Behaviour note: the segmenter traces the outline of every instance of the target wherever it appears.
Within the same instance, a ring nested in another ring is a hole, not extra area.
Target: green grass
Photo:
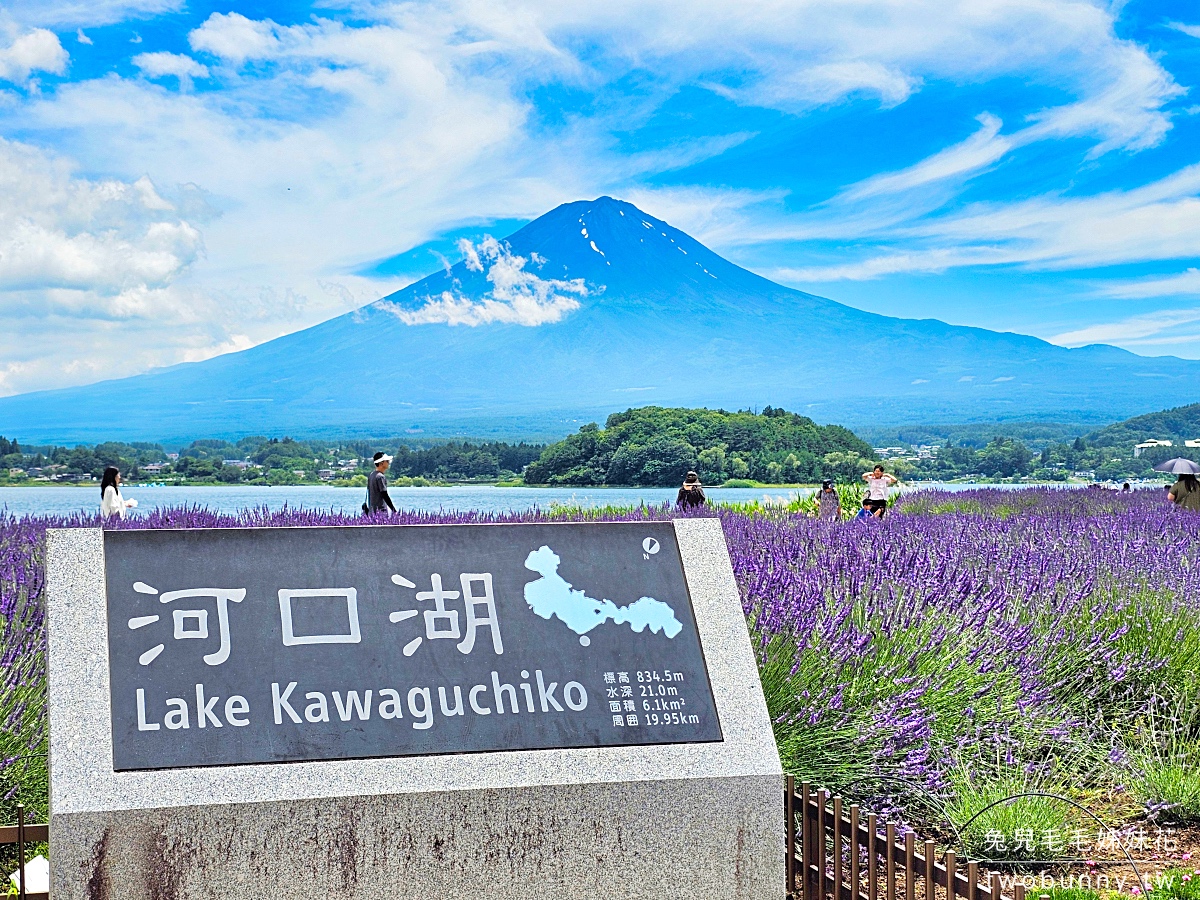
[[[1048,888],[1039,888],[1031,893],[1036,894],[1038,898],[1048,897],[1052,900],[1100,900],[1100,892],[1091,889],[1076,887],[1062,887],[1057,886]]]
[[[1155,880],[1155,884],[1147,896],[1153,900],[1200,900],[1200,871],[1194,869],[1172,868],[1163,872],[1161,877]]]
[[[1183,736],[1176,710],[1169,709],[1164,713],[1146,719],[1131,735],[1128,755],[1130,766],[1129,790],[1136,799],[1146,805],[1158,807],[1157,820],[1168,825],[1187,825],[1200,824],[1200,741],[1189,740]]]
[[[1062,788],[1029,781],[1018,775],[1010,774],[989,778],[961,771],[952,776],[954,795],[946,809],[949,818],[961,832],[964,853],[972,858],[1015,862],[1050,859],[1065,855],[1074,820],[1071,804],[1048,797],[1023,797],[1007,802],[996,803],[1025,792],[1061,793]]]

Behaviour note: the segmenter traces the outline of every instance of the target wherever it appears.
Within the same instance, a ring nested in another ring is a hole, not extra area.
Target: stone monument
[[[142,897],[158,900],[365,898],[778,898],[785,890],[781,770],[723,534],[716,518],[666,522],[165,530],[54,529],[47,536],[52,895],[58,900]]]

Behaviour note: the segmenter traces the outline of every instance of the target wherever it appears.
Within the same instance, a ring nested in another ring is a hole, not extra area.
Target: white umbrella
[[[1181,474],[1200,474],[1200,465],[1193,461],[1185,458],[1174,458],[1154,466],[1154,470],[1178,475]]]

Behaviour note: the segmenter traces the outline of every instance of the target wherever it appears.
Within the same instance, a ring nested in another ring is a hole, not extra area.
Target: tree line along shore
[[[1200,442],[1187,436],[1200,433],[1200,404],[1139,417],[1071,438],[1052,426],[1024,428],[1034,439],[1021,440],[1018,425],[896,429],[918,435],[923,442],[881,438],[892,446],[873,446],[843,425],[820,425],[796,413],[768,406],[758,412],[644,407],[610,415],[602,427],[592,422],[554,444],[494,441],[417,441],[400,437],[372,441],[253,436],[236,440],[200,439],[176,448],[159,443],[109,441],[72,447],[27,445],[14,438],[0,437],[0,486],[92,484],[108,465],[120,468],[127,482],[181,485],[302,485],[365,486],[372,453],[382,449],[394,457],[388,479],[395,486],[467,484],[652,487],[676,485],[692,470],[708,485],[743,486],[853,482],[878,462],[904,480],[1040,481],[1107,480],[1154,477],[1153,465],[1175,455],[1200,459]]]

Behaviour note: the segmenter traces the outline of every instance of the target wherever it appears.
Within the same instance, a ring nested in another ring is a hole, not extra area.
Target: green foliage
[[[1154,880],[1154,886],[1147,896],[1153,900],[1200,900],[1200,870],[1179,868],[1169,868]]]
[[[1061,787],[1040,784],[1013,773],[986,778],[974,777],[963,770],[951,776],[953,795],[946,807],[946,814],[958,829],[962,839],[963,851],[970,858],[1018,862],[1047,858],[1047,850],[1043,843],[1047,835],[1055,835],[1057,840],[1066,844],[1073,821],[1070,804],[1050,797],[1028,796],[1004,802],[1007,798],[1030,792],[1062,793]]]
[[[817,481],[824,477],[857,478],[874,464],[870,447],[841,426],[819,426],[810,419],[769,406],[759,414],[746,411],[731,413],[721,410],[644,407],[609,416],[603,430],[593,423],[547,449],[526,470],[525,479],[528,484],[589,485],[599,484],[651,486],[679,484],[688,470],[696,470],[705,484],[718,484],[731,480],[779,484]]]
[[[1087,435],[1087,443],[1102,447],[1119,447],[1130,446],[1150,439],[1173,440],[1176,445],[1182,445],[1185,440],[1200,437],[1200,403],[1197,403],[1138,416],[1113,424]]]
[[[232,442],[218,439],[199,439],[180,449],[177,459],[171,462],[164,447],[158,444],[105,442],[95,446],[22,448],[18,442],[0,436],[0,481],[25,483],[32,477],[44,480],[65,481],[98,480],[109,464],[118,467],[127,483],[148,480],[195,484],[293,484],[327,482],[343,484],[371,471],[370,455],[380,449],[395,457],[388,477],[394,481],[405,478],[439,482],[517,479],[525,466],[540,456],[544,446],[529,444],[446,442],[417,447],[393,441],[374,443],[356,441],[338,445],[329,442],[257,437]],[[153,464],[160,467],[148,474],[143,467]]]
[[[1039,887],[1036,892],[1039,899],[1047,897],[1051,900],[1100,900],[1101,894],[1097,891],[1092,889],[1080,887],[1064,887],[1057,885],[1045,888]]]
[[[1200,716],[1196,684],[1200,677],[1196,671],[1195,635],[1198,623],[1193,622],[1189,633],[1182,631],[1177,634],[1193,646],[1171,657],[1163,675],[1176,688],[1171,701],[1151,704],[1127,737],[1127,755],[1130,769],[1129,788],[1132,795],[1149,809],[1155,809],[1156,820],[1167,824],[1192,825],[1200,823]]]

